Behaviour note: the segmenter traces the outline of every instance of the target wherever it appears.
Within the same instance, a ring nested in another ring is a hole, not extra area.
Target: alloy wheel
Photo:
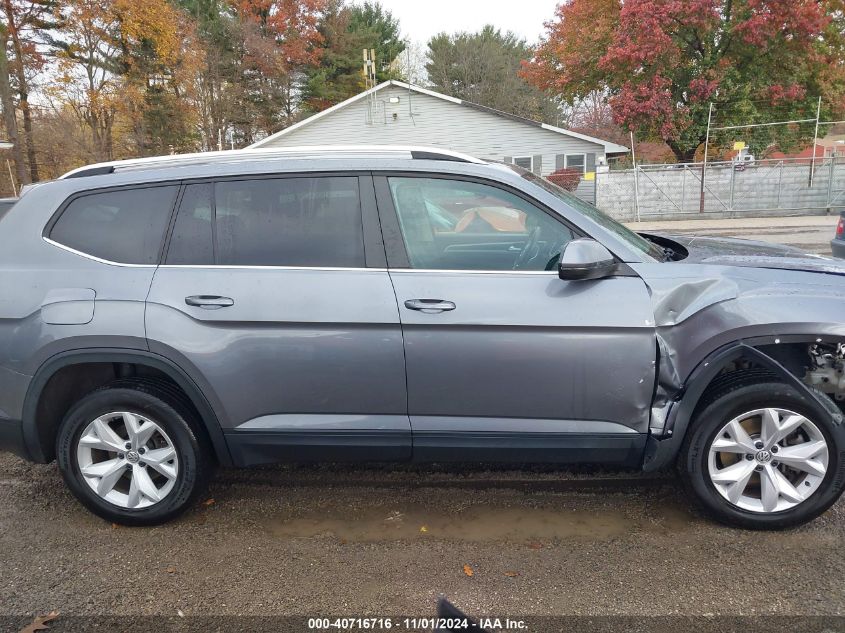
[[[147,417],[127,411],[120,411],[99,416],[86,426],[79,439],[76,451],[77,463],[84,480],[97,496],[118,507],[132,509],[146,508],[163,500],[173,489],[179,474],[179,462],[174,444],[159,424]]]
[[[789,410],[777,408],[766,408],[753,410],[733,418],[716,434],[709,448],[708,471],[710,479],[716,490],[733,505],[750,512],[769,513],[788,510],[803,502],[819,489],[827,471],[829,451],[824,435],[814,423],[804,416]]]

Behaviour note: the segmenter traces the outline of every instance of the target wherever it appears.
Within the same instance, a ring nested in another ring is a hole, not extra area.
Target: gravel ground
[[[489,470],[463,468],[297,467],[218,472],[205,500],[179,520],[158,528],[118,528],[86,512],[67,492],[54,465],[30,465],[8,454],[0,454],[0,614],[18,616],[7,627],[55,609],[62,614],[50,630],[81,630],[87,616],[118,616],[126,626],[108,630],[130,630],[129,622],[153,622],[140,616],[196,616],[433,615],[436,598],[443,593],[469,614],[630,616],[845,615],[845,500],[807,527],[780,533],[755,533],[718,526],[693,511],[671,478],[622,473]],[[163,620],[155,628],[168,631]]]

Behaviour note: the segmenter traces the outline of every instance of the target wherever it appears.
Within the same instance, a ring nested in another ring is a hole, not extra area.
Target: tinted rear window
[[[357,177],[326,177],[277,178],[218,182],[213,185],[207,184],[192,185],[186,188],[174,228],[167,259],[168,264],[199,265],[213,262],[219,265],[352,267],[365,267],[362,221]]]
[[[55,242],[89,255],[115,262],[133,264],[157,264],[161,246],[178,187],[173,186],[119,190],[86,195],[74,199],[65,209],[54,225],[49,236]]]

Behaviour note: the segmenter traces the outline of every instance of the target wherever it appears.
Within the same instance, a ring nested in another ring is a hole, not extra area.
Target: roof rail
[[[73,171],[61,177],[64,178],[76,178],[81,177],[101,175],[113,173],[116,168],[112,165],[106,165],[104,166],[94,166]]]
[[[266,149],[262,148],[169,155],[107,162],[90,165],[75,169],[61,176],[60,179],[94,176],[132,170],[141,170],[168,167],[191,166],[215,164],[230,164],[270,159],[345,158],[404,158],[420,160],[437,160],[476,163],[484,162],[474,157],[457,152],[436,148],[404,146],[361,146],[310,146]]]

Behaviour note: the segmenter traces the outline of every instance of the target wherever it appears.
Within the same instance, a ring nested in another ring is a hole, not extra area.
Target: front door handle
[[[210,310],[218,309],[234,305],[234,300],[228,297],[209,295],[194,295],[185,298],[185,303],[190,306],[199,307]]]
[[[456,304],[452,302],[438,299],[414,299],[412,300],[407,300],[403,303],[407,309],[418,311],[431,314],[454,310],[456,308]]]

